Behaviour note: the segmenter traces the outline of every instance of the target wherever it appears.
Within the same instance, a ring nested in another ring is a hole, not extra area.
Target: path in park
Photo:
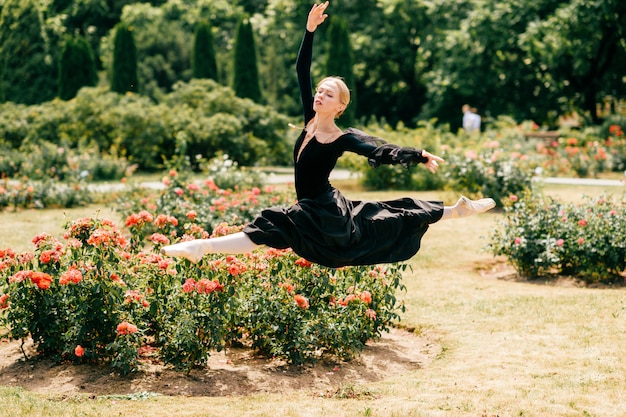
[[[534,181],[550,184],[579,185],[602,186],[611,186],[626,187],[626,175],[625,179],[621,180],[582,178],[539,177],[534,177]],[[293,173],[289,170],[284,170],[280,172],[273,172],[267,175],[266,180],[267,184],[280,184],[289,183],[294,181]],[[345,180],[358,177],[358,174],[344,169],[336,169],[331,172],[330,180]],[[125,185],[121,183],[117,184],[95,185],[91,188],[97,191],[110,191],[123,189]],[[159,189],[164,187],[162,182],[143,182],[138,185],[147,188]]]
[[[595,179],[591,178],[568,178],[550,177],[545,178],[537,178],[536,181],[547,183],[556,184],[579,185],[607,186],[622,186],[622,187],[626,185],[626,180]]]

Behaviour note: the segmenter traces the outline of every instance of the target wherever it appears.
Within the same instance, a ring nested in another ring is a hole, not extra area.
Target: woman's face
[[[340,98],[339,90],[335,82],[329,81],[324,81],[319,85],[315,94],[313,108],[316,113],[323,113],[335,115],[344,109],[345,106],[341,103]]]

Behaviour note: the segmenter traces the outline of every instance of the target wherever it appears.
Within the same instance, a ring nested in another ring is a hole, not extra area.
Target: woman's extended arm
[[[305,125],[314,117],[313,102],[312,83],[310,74],[310,70],[312,55],[312,48],[314,33],[306,31],[299,50],[296,62],[296,68],[302,104]]]
[[[296,62],[296,68],[303,110],[305,126],[314,116],[313,105],[312,83],[310,74],[310,70],[312,58],[312,51],[314,36],[314,32],[317,28],[328,16],[324,12],[328,4],[328,0],[324,3],[313,5],[309,13],[306,25],[306,30],[298,54]]]
[[[420,150],[412,147],[404,147],[394,144],[388,143],[382,139],[371,136],[359,130],[350,128],[345,131],[350,134],[345,137],[346,150],[368,157],[369,166],[376,167],[387,164],[389,165],[400,164],[406,168],[420,163],[424,164],[427,169],[433,173],[438,169],[439,163],[445,160],[424,150]]]

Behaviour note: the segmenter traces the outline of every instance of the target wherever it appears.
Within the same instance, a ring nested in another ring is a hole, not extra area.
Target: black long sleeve
[[[400,164],[405,168],[422,163],[428,162],[428,158],[424,157],[421,150],[411,147],[402,147],[398,145],[389,143],[380,138],[369,135],[357,129],[350,128],[345,131],[351,134],[356,140],[349,144],[349,150],[368,157],[368,161],[369,165],[375,168],[383,164],[391,165]]]
[[[298,54],[296,62],[296,69],[301,97],[302,102],[305,125],[314,117],[313,102],[312,83],[310,71],[312,60],[312,52],[314,36],[314,32],[305,31]]]

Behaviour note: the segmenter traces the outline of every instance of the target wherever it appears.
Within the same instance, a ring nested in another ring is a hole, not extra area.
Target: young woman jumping
[[[462,196],[453,206],[446,206],[440,201],[425,201],[407,197],[388,201],[351,201],[329,183],[329,176],[339,157],[345,152],[354,152],[367,158],[372,167],[384,164],[401,164],[406,167],[421,163],[434,174],[443,159],[424,150],[390,144],[352,128],[341,130],[334,121],[343,113],[350,101],[349,89],[340,77],[327,77],[320,81],[313,95],[310,73],[314,32],[329,16],[325,13],[329,1],[311,7],[296,63],[296,67],[303,108],[305,126],[297,140],[294,148],[295,184],[297,203],[289,207],[273,207],[264,210],[240,232],[221,237],[185,241],[161,248],[164,255],[185,258],[195,263],[208,253],[238,254],[251,252],[263,245],[280,249],[291,248],[295,253],[312,262],[331,267],[397,262],[407,260],[418,252],[422,238],[430,225],[439,221],[482,213],[496,207],[492,198],[472,200]]]

